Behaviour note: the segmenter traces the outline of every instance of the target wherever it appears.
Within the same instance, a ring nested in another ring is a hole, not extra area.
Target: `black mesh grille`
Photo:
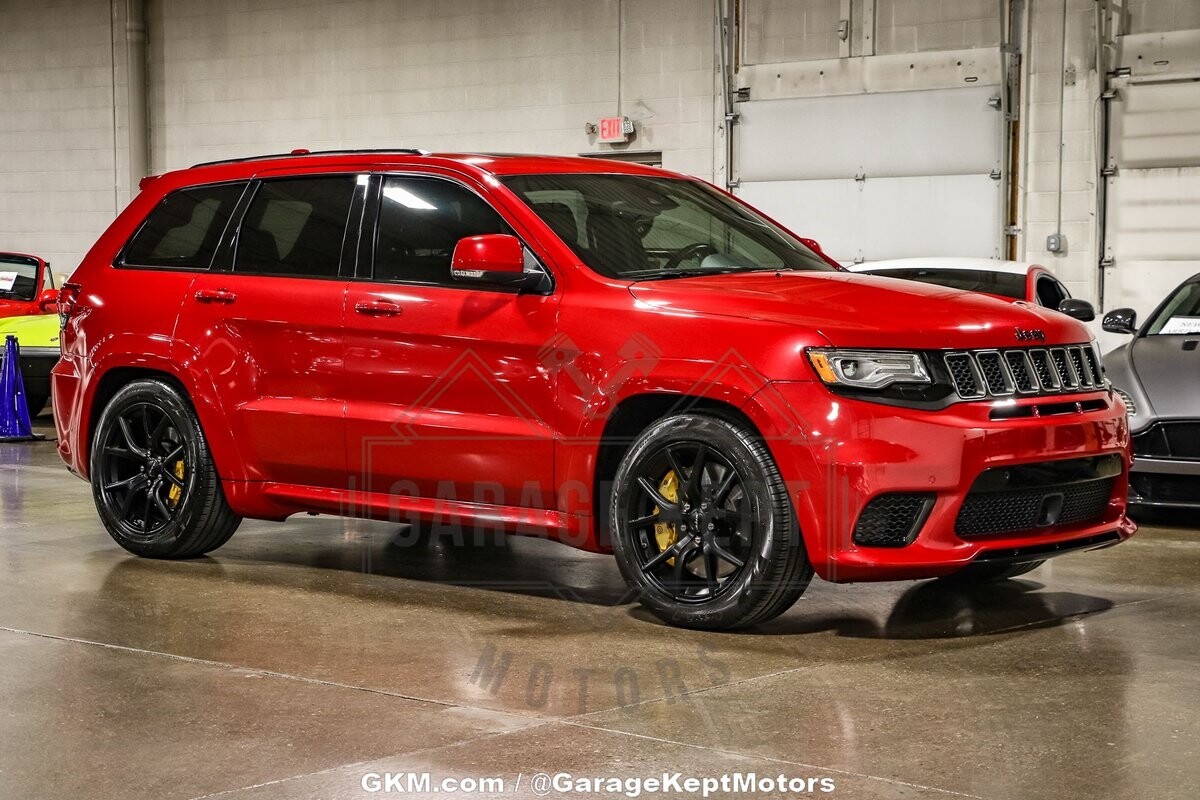
[[[971,358],[967,353],[947,355],[946,364],[950,372],[959,395],[967,398],[980,397],[984,395],[977,382],[971,362]]]
[[[1005,357],[1008,363],[1010,372],[1014,379],[1018,392],[1029,393],[1036,390],[1033,374],[1025,353],[1016,350],[1006,352]]]
[[[1002,366],[999,352],[992,351],[988,352],[981,352],[976,355],[976,360],[984,377],[989,393],[993,395],[1004,395],[1012,393],[1012,388]]]
[[[1097,391],[1107,387],[1091,345],[1072,345],[1068,347],[951,352],[944,355],[944,363],[961,399],[981,399],[987,397],[1010,397],[1017,393],[1032,396],[1052,395],[1066,392]]]
[[[956,534],[967,537],[1038,530],[1093,521],[1102,517],[1112,494],[1114,478],[1103,478],[1078,483],[994,492],[973,492],[966,498],[956,520]]]
[[[1094,383],[1089,367],[1085,363],[1085,359],[1081,348],[1077,347],[1070,347],[1068,350],[1072,363],[1079,378],[1081,384],[1090,384]]]
[[[1083,351],[1093,376],[1093,382],[1098,385],[1102,385],[1104,375],[1102,366],[1097,357],[1094,347],[1084,347]]]
[[[1068,357],[1064,348],[1054,348],[1050,352],[1062,386],[1065,389],[1073,389],[1078,386],[1078,382],[1068,365]]]
[[[1092,520],[1102,515],[1112,495],[1113,479],[1104,479],[1077,485],[1068,492],[1064,492],[1062,509],[1057,524],[1064,525]]]
[[[927,511],[936,496],[932,493],[890,493],[875,497],[863,509],[854,530],[853,539],[856,544],[867,546],[886,547],[900,547],[910,544],[915,537]]]
[[[1043,390],[1052,391],[1061,386],[1058,380],[1048,350],[1032,350],[1029,354]]]

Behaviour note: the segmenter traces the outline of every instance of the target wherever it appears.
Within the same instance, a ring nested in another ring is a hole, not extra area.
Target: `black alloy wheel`
[[[786,489],[766,445],[738,422],[711,415],[687,414],[660,420],[641,435],[624,458],[616,476],[611,516],[614,548],[624,577],[651,611],[672,624],[714,630],[742,627],[768,620],[790,607],[806,587],[812,575]]]
[[[121,388],[107,404],[95,429],[90,465],[94,499],[102,520],[111,536],[123,547],[141,556],[171,558],[196,557],[226,542],[241,521],[228,506],[194,410],[175,387],[160,380],[140,380]]]

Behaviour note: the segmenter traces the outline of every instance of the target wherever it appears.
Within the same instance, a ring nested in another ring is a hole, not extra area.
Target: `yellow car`
[[[49,374],[60,355],[59,342],[60,327],[58,314],[40,314],[36,315],[0,318],[0,358],[3,358],[4,345],[9,334],[17,337],[19,348],[19,364],[22,375],[28,408],[31,417],[40,414],[46,405],[50,394]]]

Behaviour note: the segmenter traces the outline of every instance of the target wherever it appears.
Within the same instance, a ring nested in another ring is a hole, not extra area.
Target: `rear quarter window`
[[[240,182],[183,189],[168,194],[151,212],[128,244],[120,260],[121,265],[172,268],[208,269],[233,211],[247,184]]]

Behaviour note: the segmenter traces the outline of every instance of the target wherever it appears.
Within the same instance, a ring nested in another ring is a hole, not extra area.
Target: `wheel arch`
[[[219,475],[226,479],[235,478],[244,472],[242,459],[224,421],[224,414],[209,396],[189,384],[185,377],[174,370],[172,362],[158,359],[149,360],[143,359],[137,363],[111,363],[98,367],[90,378],[92,386],[82,422],[85,426],[79,444],[82,450],[80,462],[90,472],[91,450],[97,424],[104,409],[120,389],[137,380],[154,379],[162,381],[176,389],[191,406],[197,415]]]
[[[687,413],[701,413],[722,418],[740,425],[761,438],[762,433],[752,419],[739,408],[726,400],[701,395],[667,392],[645,392],[628,396],[617,403],[606,419],[598,440],[591,483],[595,543],[597,548],[607,552],[611,550],[611,536],[609,528],[609,499],[613,480],[621,460],[640,434],[654,423],[669,416]]]

